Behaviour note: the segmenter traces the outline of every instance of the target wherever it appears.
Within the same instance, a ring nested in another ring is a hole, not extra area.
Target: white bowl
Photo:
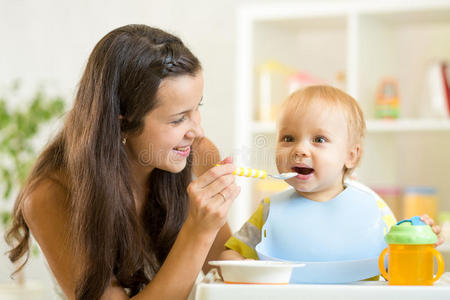
[[[246,260],[225,260],[223,261],[210,261],[209,264],[211,265],[220,267],[222,276],[225,283],[242,284],[240,283],[251,284],[288,284],[294,267],[303,267],[304,264],[286,262],[272,261]]]

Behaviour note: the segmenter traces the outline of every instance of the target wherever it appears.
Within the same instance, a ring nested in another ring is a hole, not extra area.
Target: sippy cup
[[[389,285],[431,285],[440,278],[444,271],[444,261],[441,254],[432,245],[437,242],[437,237],[429,226],[422,222],[418,216],[415,216],[410,219],[404,220],[391,227],[389,233],[385,236],[385,240],[388,245],[381,253],[379,259],[379,269],[383,277],[387,280]],[[438,268],[437,274],[433,277],[433,256],[437,258]],[[388,253],[388,270],[386,273],[384,262],[386,253]]]

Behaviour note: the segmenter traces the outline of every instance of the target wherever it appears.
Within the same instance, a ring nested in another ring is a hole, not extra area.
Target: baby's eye
[[[186,115],[183,115],[180,119],[170,122],[173,124],[179,124],[186,120]]]
[[[283,142],[293,142],[294,140],[294,138],[292,136],[288,135],[284,136],[283,136],[281,140]]]
[[[325,137],[321,136],[316,136],[318,137],[314,137],[313,142],[316,143],[325,143],[327,141]]]

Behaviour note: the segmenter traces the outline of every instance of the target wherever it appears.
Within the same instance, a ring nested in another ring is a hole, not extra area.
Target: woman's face
[[[203,135],[203,130],[200,124],[201,121],[199,109],[203,95],[203,77],[202,72],[198,72],[195,76],[187,75],[182,75],[163,79],[156,94],[157,106],[144,117],[144,126],[142,131],[138,134],[128,136],[126,144],[127,151],[131,159],[140,166],[146,168],[150,171],[154,168],[158,168],[164,170],[175,173],[182,171],[186,165],[186,161],[191,149],[194,139]]]

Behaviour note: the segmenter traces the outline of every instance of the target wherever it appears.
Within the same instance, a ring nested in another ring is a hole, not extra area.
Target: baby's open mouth
[[[292,169],[293,171],[299,173],[297,174],[308,175],[314,172],[314,169],[313,168],[303,167],[293,167]]]

